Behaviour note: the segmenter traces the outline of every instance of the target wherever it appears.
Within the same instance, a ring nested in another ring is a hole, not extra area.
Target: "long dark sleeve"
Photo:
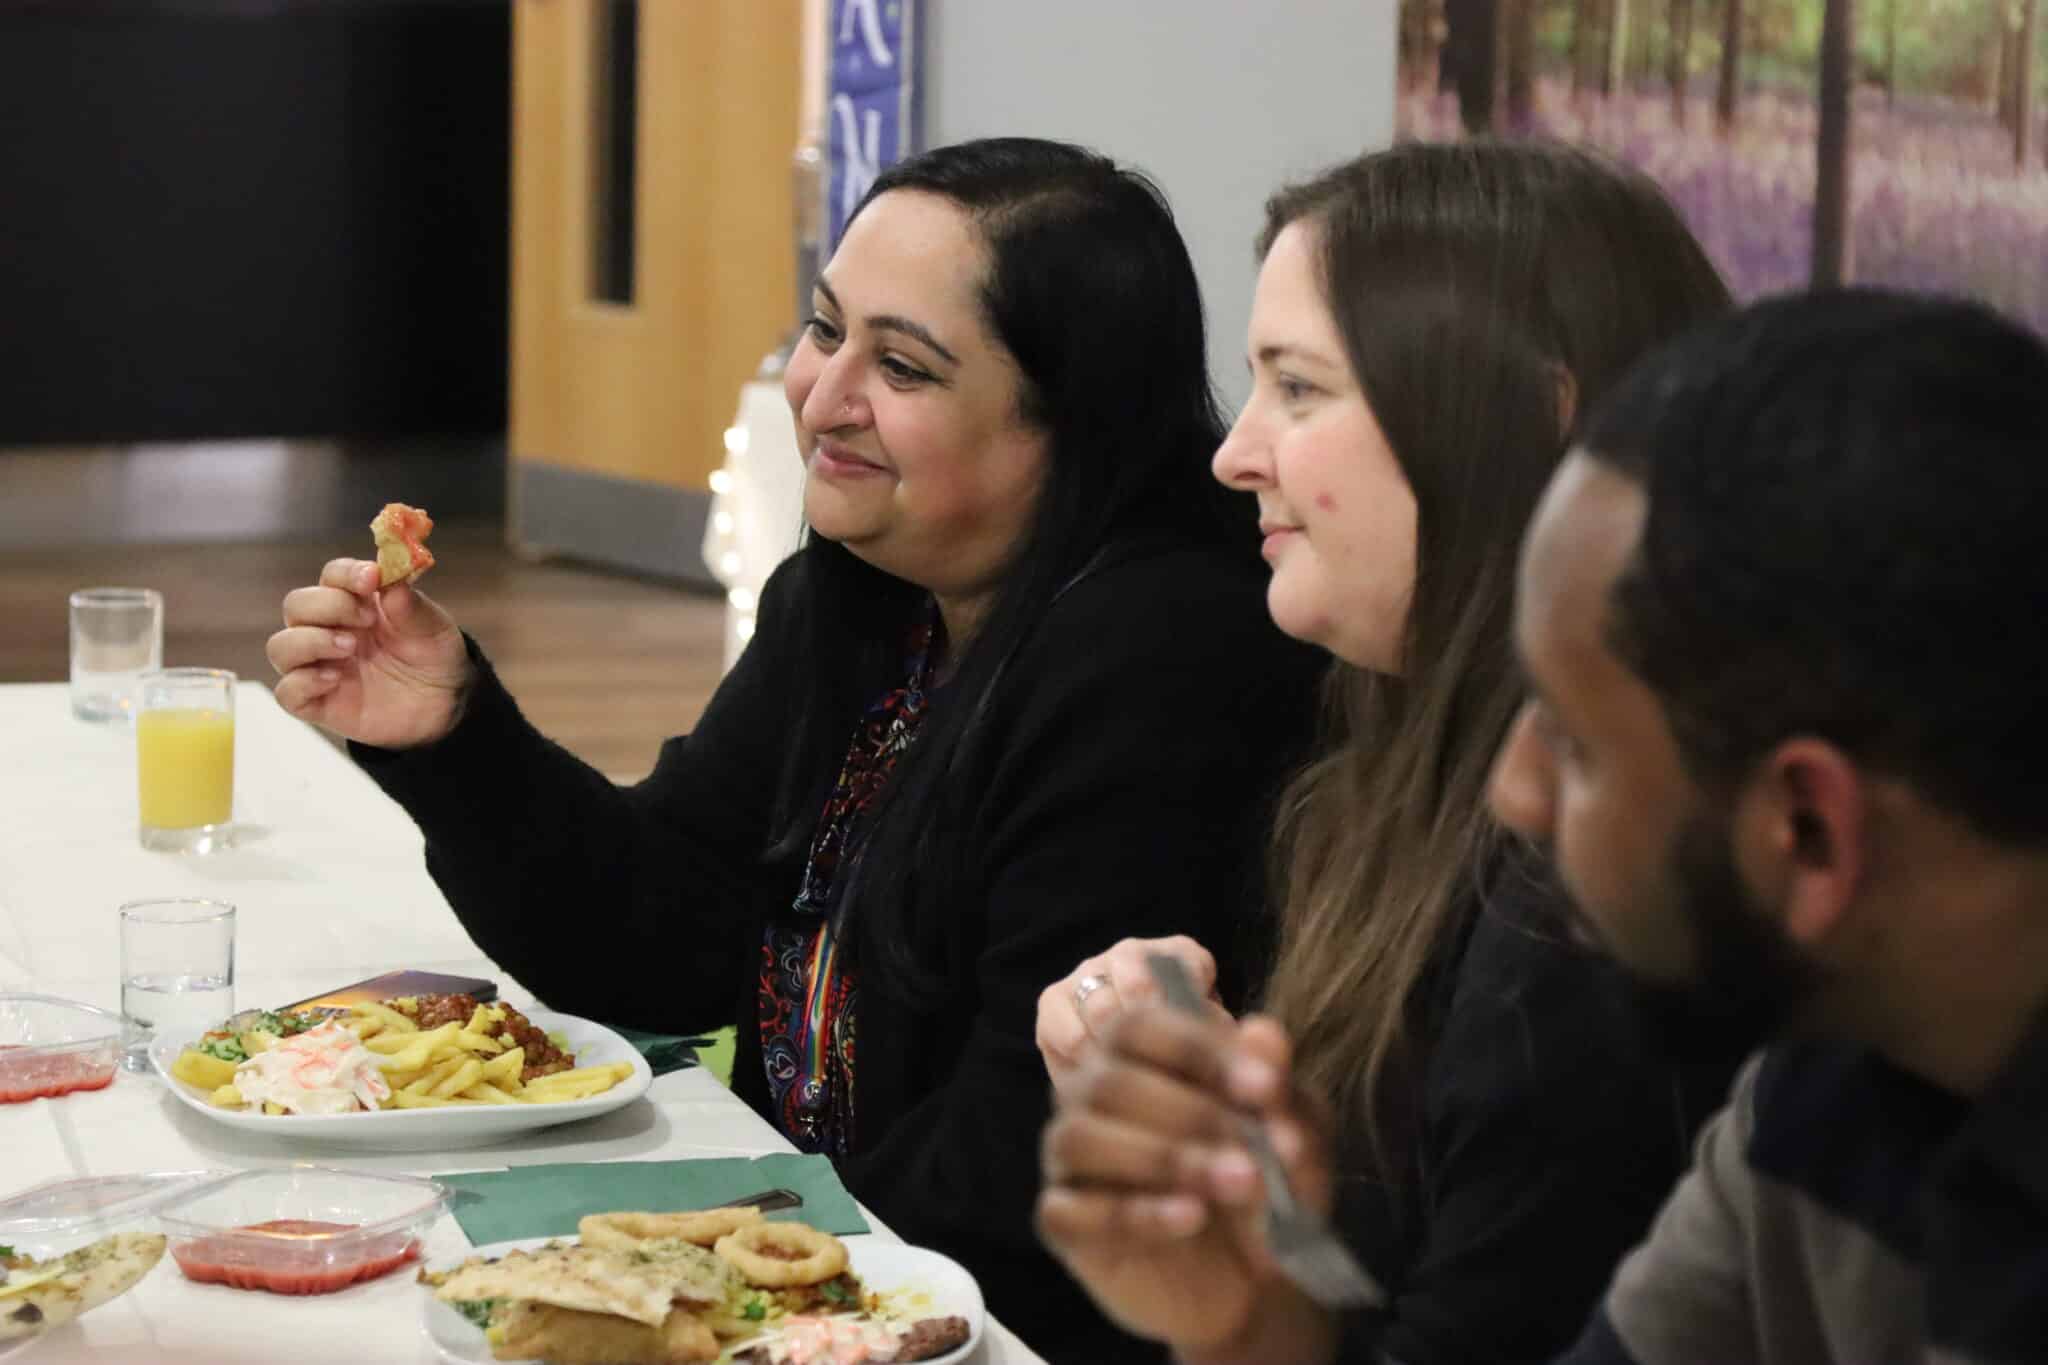
[[[1689,1160],[1694,1131],[1723,1099],[1740,1059],[1684,1069],[1662,1059],[1629,1006],[1616,967],[1580,947],[1556,940],[1557,922],[1538,907],[1495,905],[1479,916],[1454,980],[1449,1007],[1428,1064],[1421,1155],[1421,1235],[1387,1319],[1354,1323],[1348,1359],[1377,1359],[1366,1343],[1405,1365],[1544,1360],[1574,1342],[1622,1256],[1641,1239]]]
[[[1264,616],[1262,583],[1191,570],[1204,560],[1164,557],[1106,575],[1063,601],[1013,669],[990,742],[1000,751],[973,823],[985,873],[979,903],[959,910],[979,921],[970,1014],[924,1021],[934,1034],[947,1034],[947,1081],[890,1121],[885,1132],[840,1166],[851,1188],[909,1241],[947,1251],[976,1269],[994,1310],[1051,1359],[1100,1361],[1157,1356],[1115,1335],[1034,1239],[1031,1216],[1039,1185],[1038,1139],[1050,1112],[1050,1089],[1033,1038],[1037,996],[1081,959],[1127,936],[1189,933],[1213,944],[1229,940],[1253,906],[1271,798],[1304,750],[1321,658],[1281,637]],[[872,1037],[863,1013],[863,1067]]]
[[[780,573],[764,593],[756,637],[717,690],[693,732],[665,743],[653,773],[638,785],[622,787],[542,735],[526,720],[474,642],[470,652],[479,672],[456,730],[433,746],[401,753],[351,746],[362,767],[421,825],[430,872],[478,946],[551,1006],[631,1027],[679,1032],[728,1024],[759,932],[751,896],[762,878],[768,809],[781,761],[773,709],[786,614]]]

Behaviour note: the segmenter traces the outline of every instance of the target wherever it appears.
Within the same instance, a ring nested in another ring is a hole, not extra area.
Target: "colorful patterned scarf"
[[[840,912],[847,873],[859,862],[862,819],[880,795],[898,758],[911,744],[926,711],[938,622],[935,603],[909,638],[906,681],[877,700],[865,712],[822,813],[797,897],[788,911],[773,918],[765,928],[758,1000],[762,1052],[776,1124],[800,1151],[838,1155],[851,1151],[855,1130],[855,1023],[858,975],[843,942],[847,927]]]

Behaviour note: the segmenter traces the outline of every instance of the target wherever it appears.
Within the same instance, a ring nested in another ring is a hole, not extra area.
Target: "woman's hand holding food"
[[[1188,1365],[1287,1360],[1311,1364],[1333,1358],[1338,1324],[1279,1273],[1265,1249],[1264,1198],[1257,1169],[1236,1135],[1246,1114],[1263,1123],[1302,1205],[1326,1213],[1333,1198],[1328,1115],[1290,1083],[1291,1049],[1284,1032],[1270,1019],[1193,1018],[1156,1005],[1128,1009],[1109,1025],[1060,1094],[1060,1111],[1046,1131],[1042,1150],[1045,1184],[1037,1209],[1041,1237],[1109,1317],[1141,1336],[1171,1345]]]
[[[1103,953],[1084,960],[1074,971],[1042,992],[1037,1009],[1035,1039],[1056,1091],[1064,1091],[1099,1045],[1099,1039],[1124,1011],[1159,1001],[1159,992],[1145,962],[1150,953],[1167,953],[1183,962],[1196,987],[1209,995],[1215,1018],[1227,1024],[1231,1018],[1215,994],[1216,963],[1212,954],[1193,938],[1178,935],[1164,938],[1126,938]]]
[[[404,581],[379,591],[379,568],[375,562],[342,558],[327,563],[317,585],[293,590],[283,601],[285,628],[269,638],[266,654],[281,676],[274,695],[288,713],[370,746],[398,749],[433,743],[452,730],[473,672],[462,636],[449,614]]]

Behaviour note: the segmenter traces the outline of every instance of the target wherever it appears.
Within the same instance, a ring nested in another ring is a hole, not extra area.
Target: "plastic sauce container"
[[[243,1172],[191,1189],[160,1208],[156,1219],[169,1240],[168,1252],[189,1279],[291,1295],[325,1294],[378,1277],[420,1257],[424,1235],[444,1211],[450,1192],[433,1181],[298,1165],[292,1168]]]
[[[106,1087],[115,1078],[124,1023],[120,1014],[57,997],[19,993],[0,993],[0,1103],[20,1102]]]

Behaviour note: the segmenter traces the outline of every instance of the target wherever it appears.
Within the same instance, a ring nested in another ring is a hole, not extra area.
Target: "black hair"
[[[1255,564],[1255,520],[1207,471],[1225,428],[1208,376],[1202,304],[1191,260],[1162,193],[1145,177],[1081,147],[1037,139],[999,137],[936,148],[884,170],[853,215],[887,193],[918,192],[946,198],[967,212],[987,257],[978,295],[987,332],[1014,360],[1021,375],[1021,417],[1044,434],[1048,456],[1036,506],[978,630],[958,648],[947,685],[933,696],[915,744],[899,759],[879,805],[867,816],[858,862],[841,902],[857,899],[861,941],[882,949],[863,963],[864,979],[891,994],[936,1005],[957,989],[973,946],[958,941],[952,904],[969,889],[975,870],[957,865],[959,834],[978,803],[963,759],[982,703],[1057,594],[1118,536],[1167,531],[1184,543],[1236,543]],[[926,593],[811,531],[805,540],[797,613],[813,666],[793,682],[788,756],[775,813],[776,855],[807,847],[825,796],[863,708],[900,677],[907,631],[924,608]]]
[[[2048,843],[2048,805],[2038,794],[2048,755],[2048,711],[2039,694],[2048,659],[2048,349],[2039,337],[1976,303],[1855,288],[1772,300],[1690,335],[1641,364],[1598,410],[1585,428],[1585,453],[1644,485],[1648,511],[1640,545],[1610,595],[1611,647],[1661,697],[1687,766],[1703,783],[1726,786],[1784,739],[1808,734],[1835,744],[1861,764],[1901,779],[1987,836],[2018,845]]]

